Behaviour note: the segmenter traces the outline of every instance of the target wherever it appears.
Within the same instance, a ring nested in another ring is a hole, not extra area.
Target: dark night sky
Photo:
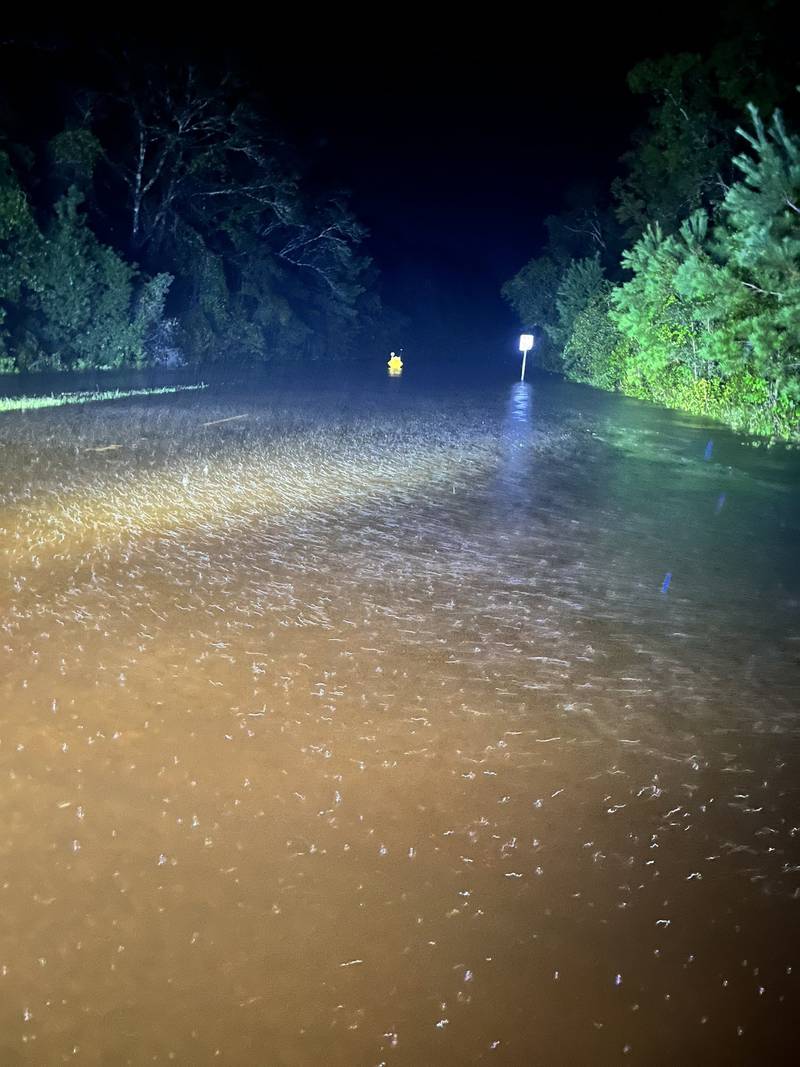
[[[302,50],[302,58],[271,66],[244,50],[253,81],[262,85],[278,117],[313,161],[316,178],[352,191],[354,208],[371,232],[370,249],[382,271],[385,297],[415,319],[429,323],[433,312],[460,328],[488,337],[513,330],[513,321],[499,298],[499,286],[533,255],[544,238],[543,218],[559,210],[575,187],[594,187],[605,194],[642,112],[642,103],[627,90],[626,74],[638,60],[672,50],[702,50],[709,35],[704,19],[686,15],[693,5],[678,3],[670,10],[672,33],[655,34],[639,13],[636,21],[626,20],[623,8],[585,13],[572,8],[538,17],[529,9],[524,27],[510,17],[459,28],[458,32],[414,25],[390,28],[368,40],[316,42]],[[413,340],[424,336],[412,321],[409,332]]]

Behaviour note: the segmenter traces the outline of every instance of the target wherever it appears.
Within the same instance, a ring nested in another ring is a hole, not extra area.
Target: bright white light
[[[525,353],[529,352],[534,347],[534,336],[529,334],[521,334],[519,342],[519,348],[520,352]]]

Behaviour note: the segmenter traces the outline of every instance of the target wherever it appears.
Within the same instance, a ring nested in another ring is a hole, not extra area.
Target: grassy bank
[[[569,379],[676,410],[717,420],[740,432],[766,437],[771,440],[800,441],[800,409],[788,393],[775,395],[768,381],[744,369],[725,377],[695,376],[689,367],[679,362],[644,373],[637,347],[626,338],[607,350],[603,345],[601,336],[599,343],[586,343],[577,353],[573,348],[561,371]]]
[[[640,376],[629,377],[618,389],[626,395],[651,401],[666,407],[718,420],[741,432],[788,441],[800,441],[797,409],[787,402],[776,402],[769,396],[768,382],[744,371],[725,380],[714,378],[694,378],[688,368],[679,365],[668,369],[649,381]]]
[[[134,397],[152,396],[175,393],[185,391],[206,389],[206,384],[194,384],[165,387],[124,390],[91,391],[73,392],[38,396],[0,397],[0,412],[15,411],[24,411],[78,404],[83,404]]]

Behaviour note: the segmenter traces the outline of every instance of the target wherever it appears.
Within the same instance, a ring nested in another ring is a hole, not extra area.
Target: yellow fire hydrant
[[[390,352],[390,358],[387,365],[390,373],[399,373],[403,367],[403,362],[401,357],[394,352]]]

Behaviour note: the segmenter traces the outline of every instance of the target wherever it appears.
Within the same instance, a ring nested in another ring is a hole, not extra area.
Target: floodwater
[[[794,1063],[800,965],[800,783],[798,453],[755,449],[723,427],[553,381],[420,381],[408,368],[401,378],[257,379],[188,394],[0,416],[0,1064],[356,1065]]]

